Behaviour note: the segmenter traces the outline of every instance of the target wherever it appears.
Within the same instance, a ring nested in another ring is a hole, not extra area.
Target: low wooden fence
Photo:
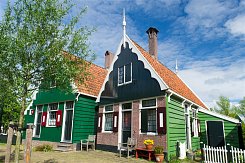
[[[231,147],[230,151],[226,146],[224,147],[211,147],[206,145],[205,144],[203,149],[205,162],[206,163],[230,163],[228,162],[237,163],[245,163],[245,150],[244,150],[231,146]]]

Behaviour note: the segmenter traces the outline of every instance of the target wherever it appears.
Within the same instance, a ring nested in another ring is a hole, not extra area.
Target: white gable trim
[[[129,48],[132,48],[132,52],[136,53],[138,57],[138,59],[144,63],[144,68],[148,69],[150,71],[151,75],[151,77],[156,79],[158,82],[160,86],[161,90],[165,90],[169,88],[165,82],[162,79],[156,72],[152,67],[148,61],[145,58],[134,44],[126,34],[125,40],[129,43]],[[108,72],[101,88],[98,96],[96,100],[96,102],[100,102],[100,98],[103,91],[104,91],[106,82],[109,80],[109,74],[112,72],[114,64],[118,58],[119,53],[120,55],[121,50],[121,46],[123,43],[124,39],[121,39],[120,43],[115,54],[112,62],[108,70]]]
[[[206,110],[208,109],[199,108],[199,111],[210,115],[214,116],[218,118],[222,118],[221,119],[229,121],[235,123],[240,123],[239,120],[238,120],[234,118],[223,115],[212,111]]]
[[[32,100],[31,101],[26,109],[25,108],[24,115],[27,115],[27,111],[30,110],[31,106],[33,105],[33,101],[36,100],[36,96],[38,92],[38,89],[36,89],[33,93],[31,97]]]
[[[136,53],[138,57],[138,59],[144,63],[144,68],[148,69],[150,71],[151,75],[151,77],[156,79],[158,82],[160,86],[161,90],[165,90],[169,88],[168,86],[158,74],[153,68],[151,65],[143,55],[134,44],[126,34],[126,37],[129,43],[129,47],[132,48],[132,52]]]

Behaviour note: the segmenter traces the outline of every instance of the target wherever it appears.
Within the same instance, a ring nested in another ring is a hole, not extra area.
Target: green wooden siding
[[[22,127],[27,127],[25,126],[29,123],[33,123],[34,125],[34,120],[35,116],[33,115],[29,115],[30,111],[29,109],[27,112],[27,115],[24,116],[24,126]],[[26,131],[24,130],[22,134],[22,138],[25,139],[26,135]]]
[[[85,96],[80,96],[78,101],[76,102],[74,111],[73,130],[73,143],[79,143],[81,139],[85,139],[89,136],[88,135],[94,134],[95,135],[96,133],[97,125],[94,124],[97,122],[97,105],[94,98],[90,98]]]
[[[37,93],[36,100],[34,101],[34,105],[46,104],[65,101],[71,101],[75,100],[76,97],[75,94],[71,93],[67,93],[63,91],[59,90],[55,88],[53,88],[47,91],[41,90]]]
[[[193,151],[200,149],[200,137],[192,137],[191,139],[192,143],[191,141],[192,145],[192,150],[195,150]]]
[[[40,138],[33,138],[34,140],[47,141],[55,142],[59,142],[61,141],[62,127],[63,126],[55,127],[47,127],[41,126]],[[62,110],[64,116],[64,102],[62,102],[58,104],[60,105],[58,106],[59,110]],[[45,104],[43,108],[43,112],[47,112],[48,106],[48,104]]]
[[[191,137],[192,150],[194,151],[200,149],[200,137]],[[192,110],[190,110],[189,113],[190,118],[192,118],[193,117]],[[192,127],[191,121],[190,123],[190,127]],[[198,119],[198,115],[197,113],[197,117]]]
[[[60,91],[59,90],[54,88],[55,89],[51,89],[48,91],[39,91],[37,95],[36,100],[34,100],[33,105],[33,107],[35,111],[37,105],[43,105],[43,112],[47,112],[48,106],[48,104],[55,103],[59,103],[59,110],[63,110],[62,111],[64,117],[64,105],[65,101],[75,101],[74,114],[73,122],[72,141],[74,143],[80,142],[80,140],[86,138],[90,134],[96,134],[95,129],[95,119],[97,114],[96,109],[97,104],[95,102],[95,98],[93,98],[86,96],[80,95],[79,100],[77,101],[75,100],[76,96],[75,94],[67,93]],[[55,142],[59,142],[61,141],[62,131],[62,127],[63,126],[55,127],[43,127],[42,125],[40,133],[40,138],[33,138],[34,140],[47,141]],[[29,110],[28,113],[25,117],[25,126],[26,124],[27,123],[34,123],[34,121],[35,115],[29,115]],[[23,137],[25,136],[25,132],[23,132]],[[62,119],[63,121],[63,116]],[[63,125],[64,121],[62,124]]]
[[[220,120],[224,122],[225,141],[226,144],[230,143],[229,144],[235,147],[239,147],[238,129],[237,124],[211,115],[205,113],[200,112],[198,113],[201,123],[201,141],[205,144],[207,144],[206,129],[206,121],[210,121],[213,120],[215,121]]]
[[[168,158],[170,158],[170,156],[176,156],[176,149],[177,141],[179,141],[183,143],[186,139],[185,128],[185,123],[184,110],[181,104],[181,101],[176,99],[174,99],[171,95],[171,100],[168,102],[166,99],[167,107],[167,135],[168,153]]]

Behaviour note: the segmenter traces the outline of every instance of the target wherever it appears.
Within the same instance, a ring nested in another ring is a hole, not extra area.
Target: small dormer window
[[[132,63],[128,63],[130,64],[127,64],[118,68],[118,83],[119,87],[121,85],[127,84],[132,82]]]

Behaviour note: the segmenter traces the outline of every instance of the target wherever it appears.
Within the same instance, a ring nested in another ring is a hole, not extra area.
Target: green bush
[[[163,150],[163,146],[156,146],[154,149],[154,153],[157,154],[163,154],[164,148]]]
[[[35,151],[39,151],[48,152],[53,151],[53,146],[49,144],[42,144],[44,145],[40,145],[35,147]]]

